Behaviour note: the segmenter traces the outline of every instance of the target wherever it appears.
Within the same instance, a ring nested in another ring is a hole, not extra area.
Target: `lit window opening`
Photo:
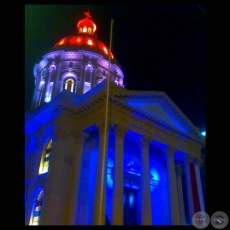
[[[92,28],[89,27],[88,30],[88,34],[92,34]]]
[[[79,43],[81,42],[81,38],[77,38],[76,42]]]
[[[39,223],[41,212],[42,204],[44,195],[44,191],[42,190],[41,190],[38,195],[37,199],[36,200],[34,211],[32,215],[33,215],[32,219],[32,223],[29,225],[39,225]]]
[[[43,174],[47,172],[48,172],[49,164],[51,150],[52,144],[52,140],[50,140],[47,145],[43,154],[42,153],[42,158],[40,163],[39,174]]]
[[[90,38],[87,42],[88,45],[93,45],[92,39],[91,41]]]
[[[64,85],[65,90],[68,90],[70,92],[74,92],[75,81],[72,79],[67,79],[65,82],[65,87]]]

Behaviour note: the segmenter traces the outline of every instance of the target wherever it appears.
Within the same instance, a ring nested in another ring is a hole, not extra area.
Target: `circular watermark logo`
[[[198,212],[197,212],[193,215],[192,222],[195,227],[199,229],[202,229],[207,227],[210,223],[210,219],[209,215],[206,212],[200,211]]]
[[[225,213],[221,211],[218,211],[214,213],[211,217],[211,222],[212,226],[216,228],[217,229],[221,229],[225,227],[226,227],[226,226],[228,223],[228,217]]]

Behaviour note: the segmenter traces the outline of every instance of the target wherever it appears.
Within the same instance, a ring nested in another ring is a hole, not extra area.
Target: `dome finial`
[[[87,18],[92,18],[92,17],[89,13],[89,9],[88,12],[84,12],[84,14],[85,14]]]

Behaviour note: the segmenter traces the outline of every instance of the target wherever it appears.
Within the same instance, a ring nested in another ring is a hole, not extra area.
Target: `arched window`
[[[41,189],[38,194],[35,201],[35,205],[32,213],[30,226],[31,225],[39,225],[39,223],[41,212],[42,204],[44,196],[44,192],[43,189]]]
[[[88,34],[92,34],[92,28],[89,27],[88,30]]]
[[[42,155],[42,156],[39,169],[39,174],[42,174],[48,172],[49,164],[50,155],[51,151],[52,143],[52,138],[48,143]]]
[[[64,85],[64,89],[70,91],[71,92],[75,92],[76,80],[72,78],[67,78],[66,80],[65,78]]]

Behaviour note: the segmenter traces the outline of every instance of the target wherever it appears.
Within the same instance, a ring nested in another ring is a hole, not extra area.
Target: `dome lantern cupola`
[[[81,34],[86,34],[94,36],[94,34],[96,30],[96,24],[91,20],[89,19],[92,18],[90,14],[88,13],[90,12],[84,12],[84,13],[86,16],[87,17],[83,19],[78,22],[77,25],[78,33]]]

